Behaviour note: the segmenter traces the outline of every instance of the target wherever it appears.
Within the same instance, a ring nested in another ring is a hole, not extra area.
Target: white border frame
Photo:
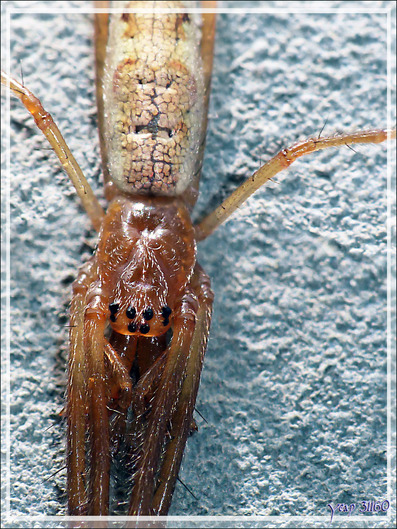
[[[5,289],[6,305],[5,324],[6,344],[6,358],[5,375],[1,377],[7,386],[6,415],[6,472],[7,476],[6,491],[6,511],[3,524],[42,522],[65,522],[68,528],[70,522],[112,522],[112,527],[117,527],[127,521],[137,521],[136,527],[147,527],[148,522],[192,522],[189,527],[201,527],[202,522],[211,521],[215,522],[214,526],[224,527],[223,522],[241,523],[241,527],[249,527],[257,522],[269,522],[275,525],[281,524],[285,527],[295,527],[289,523],[298,522],[302,525],[306,522],[313,527],[313,522],[319,527],[330,524],[330,516],[291,516],[287,515],[267,516],[145,516],[138,517],[124,516],[87,516],[83,517],[69,516],[10,516],[11,491],[10,476],[10,381],[10,230],[11,223],[10,214],[10,152],[10,92],[7,91],[5,123],[8,125],[6,163],[7,171],[5,189],[6,213],[5,245],[6,249],[6,264],[5,268],[6,284]],[[396,339],[392,325],[392,302],[395,285],[393,281],[393,251],[392,242],[394,222],[393,218],[392,147],[388,145],[387,155],[387,326],[387,495],[389,500],[392,496],[392,457],[393,441],[391,428],[392,422],[392,390],[393,380],[392,375],[395,371],[395,360],[392,349]],[[288,7],[283,14],[361,14],[387,14],[387,129],[392,128],[391,116],[392,52],[392,9],[335,8],[321,9]],[[6,8],[6,71],[10,70],[10,35],[11,15],[24,13],[45,14],[73,13],[92,14],[104,12],[109,13],[121,13],[126,10],[116,9],[75,8],[69,9],[45,9],[25,6],[26,8]],[[183,10],[175,9],[156,9],[160,13],[175,13],[182,12],[195,13],[278,14],[280,9],[272,8],[223,8],[212,9],[188,8]],[[334,517],[334,525],[346,527],[362,522],[369,526],[391,521],[392,509],[389,509],[386,516],[381,519],[367,516],[369,515]],[[140,13],[150,13],[151,9],[139,9],[129,12]],[[182,523],[180,527],[187,527]]]

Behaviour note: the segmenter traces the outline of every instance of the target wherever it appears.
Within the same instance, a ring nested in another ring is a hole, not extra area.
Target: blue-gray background
[[[212,329],[197,405],[207,422],[197,416],[199,432],[189,439],[180,476],[198,499],[196,500],[178,483],[170,515],[275,515],[271,525],[314,526],[316,521],[289,521],[276,515],[329,516],[328,503],[391,499],[387,494],[386,419],[387,321],[386,146],[356,146],[356,153],[346,148],[321,153],[300,161],[251,198],[232,219],[199,247],[199,260],[212,279],[215,301]],[[387,20],[385,14],[353,13],[361,8],[392,8],[393,2],[220,2],[220,7],[261,7],[278,9],[274,14],[223,14],[219,16],[208,139],[197,217],[208,211],[280,148],[320,132],[326,121],[324,134],[386,126],[386,62]],[[67,314],[71,280],[96,240],[70,185],[33,121],[17,101],[12,102],[11,129],[11,498],[12,528],[22,524],[17,516],[65,514],[65,470],[49,477],[64,466],[64,426],[57,417],[63,405],[67,343]],[[88,179],[101,197],[101,175],[96,123],[92,15],[66,11],[87,6],[86,2],[2,2],[2,6],[66,9],[64,13],[13,15],[11,26],[12,72],[39,96],[58,124]],[[390,525],[382,516],[371,517],[365,525],[383,527]],[[318,10],[320,14],[288,14],[290,7]],[[352,14],[326,14],[326,8],[351,8]]]

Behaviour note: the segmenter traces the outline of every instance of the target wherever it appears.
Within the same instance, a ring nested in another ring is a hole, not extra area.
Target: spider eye
[[[129,307],[126,311],[126,316],[130,319],[131,319],[135,318],[136,314],[136,309],[133,307]]]
[[[148,324],[141,324],[140,327],[140,333],[145,334],[147,334],[149,332],[150,328]]]
[[[119,303],[114,302],[110,304],[109,305],[109,309],[112,315],[114,315],[119,309]]]
[[[128,330],[131,332],[136,332],[137,328],[137,327],[136,323],[132,322],[131,321],[128,325]]]
[[[148,321],[152,319],[154,314],[152,308],[147,308],[142,314],[144,319]]]
[[[167,305],[162,307],[162,315],[164,319],[163,324],[164,326],[168,326],[169,322],[169,316],[171,315],[172,311],[172,309],[168,306]]]
[[[169,306],[165,306],[163,307],[162,308],[162,315],[163,317],[168,319],[168,318],[172,312],[171,308]]]

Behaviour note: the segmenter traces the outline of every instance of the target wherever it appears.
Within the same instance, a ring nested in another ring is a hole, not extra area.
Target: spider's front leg
[[[134,478],[134,484],[129,511],[130,515],[163,515],[168,512],[183,454],[186,441],[191,429],[192,418],[208,336],[211,317],[213,297],[208,277],[197,263],[189,286],[175,311],[172,342],[165,352],[139,382],[134,389],[134,400],[143,403],[148,392],[155,393],[145,419],[140,412],[137,417],[136,428],[143,430]]]
[[[165,453],[160,474],[158,487],[153,498],[152,509],[154,513],[161,515],[167,514],[170,506],[173,491],[178,474],[187,438],[191,431],[193,421],[192,420],[200,379],[201,372],[209,334],[214,295],[210,286],[210,280],[200,265],[196,263],[195,272],[191,282],[191,286],[197,294],[198,302],[198,308],[195,320],[195,327],[186,361],[185,378],[182,385],[180,395],[173,415],[170,433],[170,442]]]
[[[109,495],[110,455],[109,440],[109,414],[107,408],[109,397],[107,389],[107,375],[105,369],[105,359],[104,355],[105,343],[104,333],[108,314],[108,299],[97,286],[95,281],[93,288],[89,289],[87,297],[87,306],[85,311],[84,338],[87,361],[88,399],[90,456],[89,498],[88,513],[103,515],[108,513]]]
[[[86,427],[86,419],[88,410],[87,387],[87,373],[88,369],[84,343],[84,316],[87,290],[93,277],[93,264],[92,260],[81,268],[78,276],[73,285],[73,295],[70,312],[70,343],[68,377],[67,406],[67,470],[68,492],[68,507],[70,515],[85,515],[87,510],[87,503],[85,481],[86,466],[85,459]]]
[[[109,374],[106,369],[104,351],[110,357],[113,351],[103,336],[109,312],[106,295],[99,285],[95,258],[82,267],[73,287],[73,298],[71,306],[71,320],[68,393],[67,402],[68,434],[67,456],[69,503],[69,514],[74,515],[83,515],[89,513],[106,514],[108,510],[110,457],[109,442],[109,416],[107,405],[109,398]],[[124,394],[131,395],[131,390],[122,367],[118,364],[118,370],[112,369],[113,378],[123,381]],[[89,495],[87,498],[86,455],[87,439],[89,443],[90,474],[89,479]]]

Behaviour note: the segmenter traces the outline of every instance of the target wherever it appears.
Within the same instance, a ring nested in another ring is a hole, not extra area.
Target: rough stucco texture
[[[387,249],[387,182],[386,147],[381,145],[328,151],[299,162],[248,201],[232,219],[199,247],[199,261],[211,277],[215,296],[213,323],[197,406],[206,421],[197,416],[199,431],[188,442],[181,476],[197,500],[178,483],[171,511],[175,515],[275,515],[273,525],[287,523],[276,515],[329,516],[328,503],[389,499],[386,488]],[[219,18],[208,138],[201,194],[194,217],[205,214],[279,148],[318,133],[325,123],[324,134],[386,126],[386,14],[326,13],[326,7],[390,7],[392,3],[358,2],[305,3],[304,8],[317,8],[318,13],[287,14],[288,8],[302,6],[302,2],[243,2],[245,7],[270,7],[278,10],[268,14],[222,14]],[[29,117],[16,100],[11,103],[11,453],[11,527],[23,526],[17,516],[65,514],[65,470],[49,477],[64,466],[64,425],[58,416],[63,406],[67,341],[67,314],[71,282],[79,265],[87,258],[96,240],[63,172]],[[47,14],[12,14],[11,30],[12,72],[37,93],[54,117],[91,183],[101,197],[101,176],[96,124],[91,15],[81,12],[52,15],[49,8],[78,7],[85,3],[46,2]],[[386,526],[380,514],[368,522],[370,526]],[[224,8],[243,4],[224,1]],[[7,1],[6,6],[24,5]]]

